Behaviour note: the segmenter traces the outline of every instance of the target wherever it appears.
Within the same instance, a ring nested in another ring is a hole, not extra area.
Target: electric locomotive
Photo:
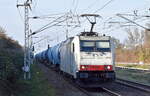
[[[91,34],[84,32],[83,33],[79,35],[69,39],[63,43],[60,49],[60,70],[70,75],[75,79],[78,81],[86,83],[100,83],[104,81],[104,82],[111,81],[115,80],[115,63],[114,46],[110,36],[99,36],[95,33],[94,32]]]
[[[98,36],[98,34],[94,32],[90,33],[86,32],[84,32],[79,35],[72,37],[55,46],[48,49],[41,53],[36,55],[37,59],[37,60],[42,61],[41,59],[43,59],[43,62],[47,61],[51,63],[51,65],[55,65],[57,66],[53,67],[58,69],[65,74],[66,74],[74,79],[74,80],[83,84],[84,83],[91,85],[89,84],[101,84],[105,82],[115,81],[115,62],[114,45],[112,40],[110,36]]]

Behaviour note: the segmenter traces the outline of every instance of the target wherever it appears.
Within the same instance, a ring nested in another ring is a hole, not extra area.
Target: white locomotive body
[[[74,78],[80,80],[78,79],[85,81],[90,81],[97,80],[95,81],[107,80],[111,80],[115,79],[115,71],[114,73],[115,68],[114,52],[114,47],[113,42],[112,42],[110,37],[108,36],[100,36],[96,37],[90,36],[76,36],[74,37],[69,39],[65,42],[63,44],[60,49],[60,70],[66,73],[71,75]]]

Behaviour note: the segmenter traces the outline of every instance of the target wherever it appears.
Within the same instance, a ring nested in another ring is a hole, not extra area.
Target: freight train
[[[42,52],[35,55],[35,59],[39,62],[47,64],[49,64],[49,66],[54,66],[51,68],[56,68],[58,69],[65,74],[66,74],[71,77],[76,81],[88,84],[100,84],[105,82],[114,81],[115,79],[115,51],[114,43],[110,36],[106,36],[104,35],[100,36],[95,32],[82,32],[81,34],[70,38],[52,47],[50,47],[46,50]]]

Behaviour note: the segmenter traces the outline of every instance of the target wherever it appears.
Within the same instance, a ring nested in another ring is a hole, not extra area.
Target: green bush
[[[23,50],[21,46],[19,45],[17,41],[13,40],[4,33],[5,31],[0,28],[1,29],[0,32],[0,74],[1,72],[0,77],[0,79],[6,82],[3,83],[6,83],[11,90],[12,88],[12,91],[16,89],[15,87],[20,86],[18,85],[17,84],[17,83],[22,74],[21,68],[23,64]]]
[[[47,79],[43,79],[44,77],[42,73],[38,67],[34,65],[32,65],[32,71],[31,69],[32,75],[32,79],[30,80],[23,80],[23,74],[22,67],[24,63],[23,60],[24,58],[23,54],[23,50],[21,46],[19,45],[17,41],[15,41],[8,37],[7,36],[1,28],[0,26],[0,79],[3,79],[2,83],[1,81],[0,83],[0,87],[2,87],[1,84],[5,84],[7,88],[4,90],[0,90],[6,94],[1,95],[4,96],[54,96],[54,91],[49,84]]]

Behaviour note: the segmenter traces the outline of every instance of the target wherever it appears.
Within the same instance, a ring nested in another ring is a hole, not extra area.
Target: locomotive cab
[[[94,82],[111,81],[115,79],[115,74],[114,69],[115,71],[114,62],[114,47],[112,43],[111,38],[110,36],[81,36],[79,37],[80,41],[80,62],[79,67],[78,65],[79,70],[77,74],[77,78],[81,80],[81,81],[88,82]]]

